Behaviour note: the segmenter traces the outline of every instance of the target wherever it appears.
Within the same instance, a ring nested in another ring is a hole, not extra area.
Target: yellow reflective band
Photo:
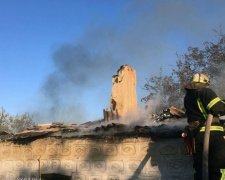
[[[196,82],[207,83],[207,82],[201,79],[200,80],[198,79],[193,79],[192,82]]]
[[[220,126],[211,126],[210,129],[210,131],[224,131],[224,128]],[[204,126],[200,128],[200,132],[204,132],[205,130],[205,126]]]
[[[220,180],[225,180],[225,169],[220,169],[220,171],[222,175]]]
[[[222,100],[218,97],[216,98],[211,101],[210,102],[207,106],[208,111],[213,105],[214,105],[218,102]]]
[[[208,114],[207,114],[203,105],[201,101],[199,100],[201,99],[197,99],[197,103],[199,108],[205,119],[209,118],[208,117]]]

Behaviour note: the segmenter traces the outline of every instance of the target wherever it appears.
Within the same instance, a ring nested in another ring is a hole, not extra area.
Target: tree
[[[27,113],[21,115],[11,116],[9,113],[8,114],[2,106],[0,117],[0,131],[6,131],[10,133],[16,133],[21,132],[26,129],[35,125],[31,116]]]
[[[160,108],[164,108],[172,105],[176,106],[183,107],[183,100],[185,93],[184,86],[189,82],[191,77],[196,73],[200,72],[204,73],[208,75],[210,79],[212,88],[214,88],[217,94],[223,98],[225,97],[224,87],[225,85],[225,78],[223,78],[225,74],[224,70],[225,64],[225,35],[220,31],[215,31],[218,38],[216,42],[206,42],[203,44],[204,48],[202,49],[195,47],[189,47],[187,53],[180,55],[177,54],[177,58],[176,64],[174,69],[172,69],[171,75],[167,76],[162,76],[162,68],[160,68],[160,76],[153,76],[147,79],[143,89],[149,92],[149,95],[141,99],[143,101],[146,103],[150,100],[155,98],[158,94],[162,97],[160,101]]]
[[[179,101],[175,104],[174,103],[177,98],[177,92],[179,89],[178,84],[174,82],[172,75],[168,76],[162,76],[162,68],[160,68],[160,75],[158,76],[153,76],[150,78],[145,80],[147,81],[143,89],[147,91],[149,91],[149,95],[141,99],[145,102],[147,103],[148,101],[157,97],[157,95],[160,95],[160,98],[158,98],[160,102],[159,103],[159,107],[161,108],[165,108],[169,106],[176,105],[179,105]]]

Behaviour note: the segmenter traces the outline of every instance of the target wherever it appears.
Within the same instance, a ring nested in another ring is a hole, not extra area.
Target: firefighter
[[[220,180],[222,176],[222,169],[225,169],[225,147],[224,130],[222,125],[219,120],[219,116],[225,115],[225,104],[216,94],[212,89],[208,88],[210,84],[210,80],[205,74],[201,73],[196,73],[192,78],[190,82],[185,86],[186,93],[184,101],[185,112],[187,116],[187,121],[189,124],[188,128],[191,136],[191,140],[192,152],[194,162],[193,166],[195,170],[194,177],[195,180],[202,180],[202,160],[203,146],[205,127],[207,118],[209,113],[213,115],[213,120],[210,129],[209,152],[209,160],[208,164],[209,180]]]

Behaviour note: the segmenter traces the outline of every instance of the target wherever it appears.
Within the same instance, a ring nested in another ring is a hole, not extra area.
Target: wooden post
[[[108,121],[111,121],[112,119],[112,115],[111,111],[107,111],[108,115]]]
[[[104,120],[107,121],[108,121],[108,112],[106,107],[104,110],[103,108],[103,112]]]

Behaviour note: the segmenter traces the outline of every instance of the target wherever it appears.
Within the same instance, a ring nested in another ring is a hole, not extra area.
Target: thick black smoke
[[[44,120],[45,122],[54,121],[62,121],[72,123],[81,123],[86,121],[85,117],[90,109],[85,109],[85,104],[81,103],[83,97],[86,96],[85,91],[88,90],[90,91],[93,90],[102,84],[106,83],[106,79],[105,77],[108,71],[108,77],[109,85],[111,82],[111,77],[110,72],[112,72],[113,63],[116,64],[114,60],[109,56],[105,56],[97,53],[93,54],[86,48],[82,45],[67,44],[62,46],[56,50],[53,56],[53,61],[55,66],[55,70],[47,77],[41,89],[43,100],[40,107],[39,113],[35,113],[35,117],[38,118],[39,122]]]

